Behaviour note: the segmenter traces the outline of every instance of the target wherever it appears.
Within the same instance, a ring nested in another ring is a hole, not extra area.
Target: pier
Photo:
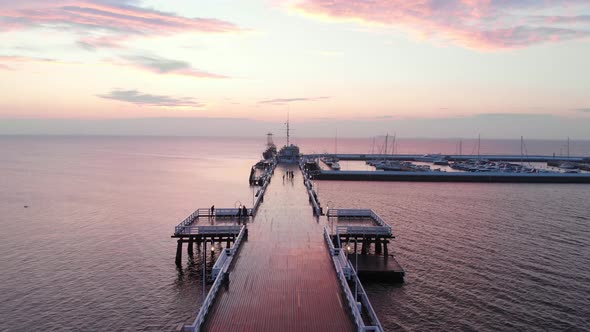
[[[343,238],[349,239],[353,236],[367,248],[373,243],[387,251],[387,239],[392,238],[391,228],[370,210],[328,210],[330,217],[322,217],[323,210],[310,180],[302,165],[292,164],[272,164],[259,179],[262,184],[256,196],[257,200],[246,216],[237,217],[238,209],[199,209],[176,226],[173,237],[178,239],[176,264],[182,264],[182,243],[189,243],[188,252],[192,252],[191,243],[206,243],[217,243],[226,244],[213,268],[212,285],[194,322],[178,327],[182,331],[384,331],[361,284],[357,271],[360,266],[366,271],[368,264],[358,259],[361,255],[353,255],[340,245],[339,238],[329,231],[329,219],[333,222],[347,213],[362,213],[356,218],[364,218],[367,214],[378,224],[362,228],[341,225],[337,227]],[[282,177],[288,170],[294,174],[293,178]],[[348,257],[356,257],[355,266]],[[276,171],[281,177],[271,178]],[[365,234],[354,233],[355,229]]]

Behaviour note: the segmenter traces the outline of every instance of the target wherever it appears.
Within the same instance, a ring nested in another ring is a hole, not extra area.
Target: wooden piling
[[[177,242],[177,246],[176,257],[175,262],[177,266],[181,266],[182,262],[182,238],[179,238]]]
[[[381,254],[382,252],[382,239],[380,238],[376,238],[375,241],[375,253],[377,254]]]
[[[365,255],[366,254],[367,254],[370,249],[370,242],[368,242],[368,239],[364,238],[363,239],[361,251],[361,254]]]
[[[189,237],[189,240],[187,248],[187,252],[190,257],[192,257],[194,253],[193,248],[193,236]]]

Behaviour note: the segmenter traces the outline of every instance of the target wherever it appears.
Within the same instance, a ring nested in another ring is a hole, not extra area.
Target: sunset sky
[[[110,0],[0,0],[0,134],[146,134],[263,135],[267,131],[278,131],[288,114],[302,136],[332,136],[336,127],[341,136],[371,136],[389,131],[415,137],[449,137],[485,135],[490,137],[575,138],[590,139],[590,0],[270,0],[160,1]]]

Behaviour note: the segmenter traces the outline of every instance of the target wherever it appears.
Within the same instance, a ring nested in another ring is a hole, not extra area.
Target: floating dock
[[[237,216],[237,209],[197,210],[175,228],[174,238],[178,238],[177,263],[182,264],[182,244],[188,242],[191,256],[193,242],[205,243],[204,251],[208,242],[225,244],[213,268],[212,285],[194,322],[178,327],[182,331],[384,331],[363,288],[357,272],[341,246],[335,246],[313,186],[306,173],[297,171],[297,165],[273,165],[259,178],[262,185],[257,195],[257,200],[247,216]],[[288,171],[294,173],[294,177],[270,181],[276,167],[277,171],[284,174]],[[359,262],[356,266],[369,269],[367,264]],[[383,234],[376,237],[381,240],[389,235]],[[384,222],[378,228],[388,227]],[[371,234],[372,240],[376,234]]]

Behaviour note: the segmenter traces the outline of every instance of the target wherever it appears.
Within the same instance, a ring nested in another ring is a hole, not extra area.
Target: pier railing
[[[305,186],[306,186],[310,201],[311,202],[313,211],[316,216],[321,216],[322,214],[322,208],[317,196],[317,194],[308,174],[303,166],[303,163],[300,163],[299,166],[303,175],[303,181]]]
[[[246,233],[246,227],[241,225],[241,229],[237,238],[232,247],[223,250],[213,267],[212,273],[214,276],[214,281],[204,301],[194,322],[190,325],[186,325],[183,327],[183,331],[188,332],[199,332],[203,323],[204,323],[207,315],[214,302],[219,289],[221,286],[225,277],[225,273],[228,271],[237,251],[240,247],[242,241]]]
[[[234,256],[241,243],[243,238],[246,231],[245,226],[242,226],[238,235],[232,247],[224,249],[216,261],[213,267],[211,276],[212,280],[216,279],[220,272],[225,268],[229,258]]]
[[[258,209],[261,203],[264,199],[264,196],[268,186],[270,183],[270,181],[276,167],[276,163],[273,163],[265,172],[261,177],[261,178],[263,182],[262,186],[259,188],[255,196],[256,198],[251,213],[253,216],[256,215]]]
[[[199,225],[201,226],[194,225],[196,220],[200,218],[233,218],[238,217],[242,210],[238,208],[216,208],[213,212],[208,208],[199,208],[180,223],[175,227],[174,235],[191,235],[200,234],[200,230],[204,227],[207,227],[213,230],[215,229],[210,227],[230,227],[228,226],[215,226]],[[247,216],[253,215],[254,208],[250,208],[252,209],[247,209]]]
[[[382,332],[383,329],[378,318],[354,269],[350,262],[346,257],[346,251],[342,248],[335,248],[332,241],[328,228],[324,227],[324,237],[328,245],[337,276],[345,295],[355,323],[359,331],[373,331]],[[356,299],[351,289],[348,280],[357,283],[357,295]],[[366,325],[362,313],[363,308],[370,319],[370,325]],[[360,297],[360,302],[356,300]]]
[[[337,226],[339,233],[347,234],[348,233],[374,235],[392,235],[392,228],[378,215],[372,209],[328,209],[327,214],[328,217],[345,218],[371,218],[378,226],[357,226],[341,225]]]
[[[175,235],[186,235],[213,234],[235,234],[239,233],[242,226],[218,226],[205,225],[201,226],[177,226],[175,230]]]

